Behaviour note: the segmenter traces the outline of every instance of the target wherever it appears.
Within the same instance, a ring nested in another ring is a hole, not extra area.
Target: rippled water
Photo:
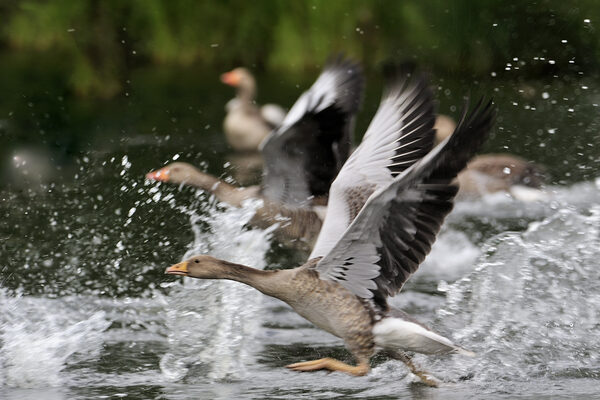
[[[354,378],[339,374],[297,374],[283,368],[288,362],[319,356],[348,357],[339,340],[311,326],[283,304],[238,283],[164,279],[163,283],[139,296],[113,298],[84,293],[61,296],[29,295],[0,291],[0,361],[3,398],[36,398],[49,387],[53,398],[124,396],[131,398],[229,398],[242,396],[288,398],[362,397],[383,398],[410,395],[438,398],[517,393],[590,396],[598,393],[600,337],[596,334],[600,324],[600,294],[596,289],[600,276],[597,261],[600,250],[600,188],[593,183],[557,189],[557,200],[539,204],[529,215],[533,220],[524,232],[501,232],[477,244],[460,231],[461,221],[490,199],[457,208],[431,255],[410,286],[392,302],[435,326],[478,355],[473,359],[457,355],[436,357],[416,356],[417,362],[446,383],[438,390],[417,385],[402,363],[378,358],[373,371],[368,377]],[[243,226],[252,213],[252,204],[243,210],[217,208],[212,202],[203,215],[191,214],[188,223],[194,227],[194,239],[186,253],[207,252],[235,261],[265,267],[270,247],[268,232],[249,230]],[[495,219],[523,218],[523,204],[505,199]],[[590,202],[576,206],[562,201],[559,197],[583,191],[588,191]]]
[[[284,304],[237,283],[188,280],[163,275],[164,268],[198,251],[260,268],[290,267],[303,263],[306,253],[274,243],[268,231],[252,230],[245,226],[256,203],[237,210],[218,204],[214,199],[188,188],[143,182],[144,173],[174,159],[190,161],[216,174],[236,175],[235,162],[228,162],[216,111],[200,142],[196,132],[175,134],[171,131],[132,133],[81,152],[65,170],[61,179],[26,185],[9,184],[1,188],[0,252],[2,259],[0,281],[0,399],[129,398],[133,399],[246,398],[461,398],[540,396],[589,398],[600,395],[600,293],[597,288],[600,277],[600,184],[594,149],[585,148],[581,156],[561,154],[555,150],[564,137],[547,136],[553,150],[540,155],[553,178],[545,199],[527,204],[499,195],[457,204],[429,257],[408,285],[392,302],[477,354],[474,358],[459,356],[414,357],[417,363],[445,382],[436,390],[419,384],[402,363],[376,356],[369,376],[356,378],[336,373],[298,374],[282,367],[291,362],[326,356],[350,360],[339,339],[313,327]],[[571,123],[584,124],[587,135],[575,142],[592,143],[597,117],[581,111],[568,118],[545,109],[543,123],[533,119],[521,127],[525,131],[567,130]],[[530,109],[512,113],[512,96],[501,97],[501,117],[494,143],[502,143],[501,134],[527,122]],[[522,148],[534,152],[526,143],[534,134],[520,138],[510,135],[510,150]],[[584,100],[580,110],[592,110],[594,95]],[[552,98],[564,98],[560,88],[550,92]],[[538,108],[553,106],[539,99]]]

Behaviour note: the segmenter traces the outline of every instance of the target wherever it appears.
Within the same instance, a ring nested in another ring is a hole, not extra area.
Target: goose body
[[[487,137],[493,122],[494,112],[490,103],[480,102],[474,110],[464,114],[454,134],[432,150],[435,132],[433,126],[435,118],[432,93],[423,79],[403,76],[388,90],[360,145],[346,162],[331,187],[329,198],[331,212],[327,213],[323,227],[308,261],[295,269],[263,271],[202,255],[197,256],[167,268],[166,273],[204,279],[230,279],[245,283],[288,304],[299,314],[317,326],[341,338],[356,360],[355,366],[330,358],[294,363],[286,367],[298,371],[313,371],[323,369],[364,376],[369,370],[369,359],[380,349],[401,360],[427,384],[436,385],[435,380],[416,368],[404,351],[413,351],[429,354],[456,352],[469,353],[399,310],[392,309],[387,303],[387,297],[397,294],[429,252],[445,216],[451,211],[457,188],[453,181]]]
[[[270,131],[281,123],[285,115],[285,111],[279,106],[272,104],[268,104],[261,107],[255,103],[256,89],[256,83],[254,77],[247,69],[239,67],[221,75],[221,82],[236,88],[236,97],[228,102],[225,107],[227,113],[223,123],[223,128],[227,141],[234,150],[245,152],[257,152],[261,142],[266,138]]]
[[[540,189],[544,179],[544,169],[538,165],[512,154],[485,154],[474,157],[467,165],[465,169],[458,174],[459,191],[458,198],[463,199],[477,198],[491,193],[504,192],[519,200],[526,201],[536,201],[546,196]],[[439,143],[452,134],[456,126],[453,119],[444,115],[438,115],[434,128],[436,129],[436,142]]]

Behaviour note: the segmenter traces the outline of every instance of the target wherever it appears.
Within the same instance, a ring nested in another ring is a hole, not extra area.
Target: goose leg
[[[357,376],[361,376],[367,374],[370,368],[368,362],[360,362],[357,366],[353,366],[332,358],[323,358],[321,359],[296,363],[288,365],[286,367],[295,371],[310,372],[325,369],[331,371],[338,371]]]
[[[434,387],[438,387],[439,385],[438,381],[424,371],[418,369],[407,354],[401,351],[395,351],[391,352],[388,352],[392,358],[399,360],[405,363],[405,364],[413,374],[419,377],[423,383],[429,386]]]

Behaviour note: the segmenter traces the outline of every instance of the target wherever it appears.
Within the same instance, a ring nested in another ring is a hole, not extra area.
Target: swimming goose
[[[307,262],[298,268],[282,270],[261,270],[216,259],[207,255],[199,255],[167,268],[165,273],[203,279],[226,279],[242,282],[287,303],[299,314],[317,326],[341,338],[357,362],[355,366],[330,358],[294,363],[286,367],[296,371],[331,370],[358,376],[368,374],[370,359],[379,348],[405,362],[409,368],[427,384],[435,387],[436,381],[417,369],[404,352],[409,351],[431,354],[456,352],[470,354],[451,341],[418,323],[399,310],[395,310],[387,304],[387,297],[397,294],[429,252],[445,216],[451,211],[457,188],[452,181],[486,139],[493,123],[494,113],[491,103],[480,102],[468,116],[466,110],[454,134],[422,157],[433,141],[433,117],[428,113],[418,112],[409,119],[396,118],[394,105],[382,103],[361,144],[345,164],[330,189],[330,208],[316,245]],[[393,99],[409,103],[408,110],[434,107],[420,98],[408,95]]]
[[[221,201],[240,207],[243,200],[260,197],[265,203],[253,220],[253,225],[263,227],[280,222],[284,237],[291,238],[301,237],[313,242],[320,229],[323,216],[322,209],[316,210],[312,207],[326,205],[329,187],[349,154],[355,115],[361,104],[364,80],[360,66],[356,63],[338,56],[326,64],[322,73],[309,90],[302,94],[293,106],[280,127],[266,138],[262,147],[265,164],[262,185],[240,188],[200,171],[189,164],[177,162],[146,174],[147,179],[180,184],[191,185],[212,193]]]
[[[474,158],[458,176],[460,188],[459,195],[460,199],[479,197],[489,193],[506,192],[514,198],[523,201],[535,201],[545,198],[546,194],[541,189],[545,174],[542,167],[517,156],[509,154],[485,154]]]
[[[476,156],[457,177],[460,187],[457,199],[467,199],[479,197],[492,193],[501,192],[506,192],[516,199],[524,201],[534,201],[544,197],[544,193],[540,189],[544,180],[544,169],[538,165],[515,155],[507,154],[487,154]],[[453,119],[447,116],[439,115],[436,120],[436,143],[441,142],[452,133],[456,125]]]
[[[224,131],[228,142],[235,151],[256,152],[260,144],[273,128],[279,125],[285,117],[285,111],[279,106],[272,104],[267,104],[261,107],[257,106],[255,102],[256,90],[256,83],[254,78],[248,70],[240,67],[221,75],[221,82],[236,88],[236,97],[228,102],[225,107],[227,112],[223,125]]]

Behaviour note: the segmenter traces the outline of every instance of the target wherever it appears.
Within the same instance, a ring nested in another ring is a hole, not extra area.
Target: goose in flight
[[[262,186],[237,187],[201,171],[187,163],[177,162],[147,174],[146,179],[194,186],[214,194],[218,199],[237,207],[246,199],[261,198],[266,203],[254,220],[260,227],[271,225],[276,221],[282,222],[287,238],[302,237],[313,242],[320,229],[324,212],[320,209],[313,209],[326,204],[330,186],[349,154],[355,115],[360,107],[364,85],[364,78],[359,64],[339,56],[332,59],[326,64],[323,71],[311,88],[302,94],[290,110],[280,127],[272,132],[263,142],[262,150],[265,161]]]
[[[342,339],[356,361],[356,366],[329,358],[294,363],[286,367],[296,371],[331,370],[356,375],[368,374],[370,358],[380,349],[401,360],[428,385],[436,385],[435,380],[416,368],[404,352],[409,351],[431,354],[456,352],[470,354],[450,340],[425,327],[406,314],[389,306],[386,298],[396,295],[428,254],[446,215],[451,211],[458,188],[453,181],[486,139],[492,126],[495,112],[491,102],[480,101],[470,113],[467,106],[454,134],[431,150],[435,134],[433,102],[413,79],[405,78],[393,85],[384,98],[360,145],[346,162],[330,189],[329,210],[313,251],[305,264],[297,268],[278,270],[260,270],[203,255],[196,256],[167,268],[165,273],[203,279],[227,279],[242,282],[287,303],[299,314],[320,328]]]

